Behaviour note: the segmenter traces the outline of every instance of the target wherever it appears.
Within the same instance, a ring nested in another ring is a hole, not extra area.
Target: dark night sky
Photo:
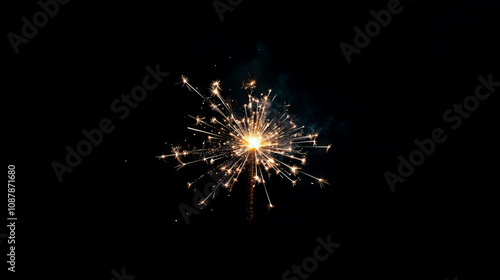
[[[330,238],[341,245],[308,276],[312,279],[482,279],[493,271],[493,261],[484,254],[494,245],[493,223],[499,219],[493,212],[496,201],[493,191],[498,185],[498,120],[499,88],[454,131],[443,118],[443,113],[475,92],[479,75],[500,82],[498,33],[500,5],[490,1],[401,1],[402,11],[348,63],[339,46],[342,41],[354,45],[355,25],[363,29],[373,18],[369,11],[385,9],[390,1],[342,1],[330,2],[256,1],[244,0],[220,21],[211,1],[177,1],[164,5],[157,1],[119,1],[112,3],[73,1],[61,6],[57,14],[15,54],[8,37],[4,36],[6,71],[4,97],[6,112],[7,164],[16,164],[17,245],[16,258],[17,277],[33,273],[61,280],[74,277],[109,280],[123,267],[137,280],[178,278],[187,279],[281,279],[284,272],[311,255],[318,244],[316,237]],[[193,123],[185,116],[202,114],[200,98],[179,85],[181,74],[189,77],[193,84],[204,91],[212,81],[220,78],[225,95],[237,101],[246,98],[239,85],[249,74],[256,79],[259,92],[272,87],[281,102],[288,102],[297,122],[320,132],[319,143],[333,144],[331,151],[311,150],[304,171],[326,178],[332,184],[322,189],[305,179],[294,187],[275,176],[267,183],[275,209],[267,213],[263,188],[256,189],[256,220],[250,225],[246,220],[246,186],[243,179],[229,198],[224,190],[186,226],[178,208],[181,203],[191,206],[194,193],[184,185],[207,169],[202,165],[175,171],[175,161],[158,161],[155,156],[169,152],[171,144],[179,144],[192,135],[185,127]],[[429,138],[434,128],[443,128],[448,138],[392,193],[383,175],[387,171],[397,173],[399,154],[406,158],[416,147],[413,140]],[[55,160],[64,164],[67,145],[74,147],[84,138],[81,131],[95,129],[103,118],[110,118],[115,129],[59,183],[51,165]],[[143,82],[147,66],[159,66],[162,71],[171,73],[123,120],[109,108],[113,101]],[[26,1],[5,9],[4,33],[21,34],[22,17],[30,18],[41,9],[35,1]],[[2,239],[1,250],[4,261],[7,243]],[[291,273],[287,279],[302,279]]]

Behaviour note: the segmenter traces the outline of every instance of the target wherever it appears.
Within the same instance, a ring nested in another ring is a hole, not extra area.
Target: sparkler
[[[220,81],[211,82],[210,95],[205,96],[190,84],[187,77],[181,76],[181,83],[191,91],[199,95],[217,114],[209,120],[204,117],[196,116],[188,116],[195,120],[195,127],[188,127],[189,130],[205,134],[207,140],[203,142],[202,148],[195,148],[191,150],[184,150],[179,146],[173,146],[171,154],[158,156],[159,160],[173,156],[179,163],[176,167],[179,169],[195,163],[204,162],[213,166],[213,170],[220,170],[223,174],[208,196],[198,202],[205,205],[206,200],[215,194],[220,187],[231,190],[244,170],[249,170],[249,186],[248,208],[249,220],[253,220],[253,191],[256,185],[262,185],[265,191],[269,209],[273,208],[267,189],[265,178],[270,176],[272,172],[289,181],[294,187],[300,178],[300,173],[314,180],[321,187],[328,183],[325,179],[317,177],[303,171],[297,164],[306,165],[306,153],[304,148],[321,148],[328,151],[332,145],[318,146],[316,140],[318,133],[312,134],[304,134],[305,126],[298,126],[291,118],[287,111],[287,105],[277,116],[267,116],[272,114],[269,109],[276,96],[271,97],[271,88],[266,95],[261,93],[259,98],[253,95],[256,85],[256,81],[251,79],[244,81],[242,86],[248,93],[248,103],[244,104],[241,119],[236,115],[230,103],[221,96],[221,90]],[[195,181],[187,183],[188,188],[195,184]],[[194,158],[189,161],[183,161],[183,158]]]

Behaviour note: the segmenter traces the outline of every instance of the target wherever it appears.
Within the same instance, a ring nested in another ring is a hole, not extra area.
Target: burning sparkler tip
[[[271,88],[267,94],[253,95],[256,87],[256,81],[250,77],[242,83],[242,88],[248,92],[248,103],[244,104],[242,110],[244,115],[240,116],[234,112],[229,101],[221,97],[221,84],[219,80],[213,80],[206,96],[200,93],[197,87],[193,87],[186,76],[182,75],[179,84],[186,85],[189,91],[195,92],[203,99],[203,103],[216,112],[218,117],[211,117],[209,121],[199,116],[188,116],[194,119],[199,127],[187,127],[193,132],[204,134],[204,140],[198,148],[184,140],[191,147],[183,152],[180,146],[173,146],[170,154],[157,156],[160,160],[172,156],[178,161],[177,170],[185,166],[200,162],[213,165],[210,172],[220,170],[222,175],[211,194],[215,197],[215,190],[220,187],[228,189],[228,195],[244,170],[249,170],[250,189],[253,196],[253,188],[262,185],[265,189],[268,201],[268,209],[274,208],[266,188],[265,173],[275,172],[279,177],[288,179],[293,187],[302,180],[299,174],[312,178],[311,184],[318,184],[322,187],[328,183],[325,179],[315,177],[302,171],[299,163],[305,165],[307,152],[303,152],[303,148],[325,148],[327,153],[332,146],[317,146],[316,140],[318,133],[307,134],[303,131],[306,126],[298,126],[287,112],[290,104],[286,104],[279,116],[269,117],[272,111],[268,109],[277,95],[270,98]],[[195,184],[202,176],[191,182],[187,182],[188,189]],[[205,204],[208,197],[199,201],[199,205]],[[188,158],[197,157],[183,163],[184,157]]]

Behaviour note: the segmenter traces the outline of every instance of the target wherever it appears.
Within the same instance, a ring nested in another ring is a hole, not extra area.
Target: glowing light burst
[[[304,175],[312,179],[321,187],[328,183],[325,179],[316,177],[303,171],[296,164],[306,165],[306,153],[303,149],[310,148],[321,148],[328,151],[332,145],[318,146],[316,142],[317,134],[304,134],[305,126],[299,126],[292,120],[287,112],[287,106],[273,117],[270,109],[276,96],[271,98],[271,90],[266,94],[261,93],[259,97],[254,97],[253,93],[256,87],[256,81],[250,79],[243,82],[242,88],[248,92],[248,103],[244,104],[240,118],[235,114],[229,101],[225,100],[221,95],[220,81],[213,81],[210,90],[211,95],[205,96],[189,83],[189,79],[182,75],[181,83],[204,100],[217,115],[208,120],[204,117],[196,116],[188,116],[195,120],[194,127],[187,127],[192,131],[203,134],[207,137],[200,148],[184,150],[179,146],[172,147],[172,153],[157,157],[163,159],[173,156],[179,163],[177,169],[196,163],[203,162],[213,166],[213,170],[222,171],[222,176],[208,196],[198,203],[203,204],[221,187],[231,190],[244,170],[249,170],[249,219],[253,220],[253,188],[257,185],[263,185],[266,195],[269,209],[273,208],[267,189],[265,179],[273,173],[287,180],[294,186],[300,179],[299,175]],[[195,184],[197,180],[187,183],[188,188]]]

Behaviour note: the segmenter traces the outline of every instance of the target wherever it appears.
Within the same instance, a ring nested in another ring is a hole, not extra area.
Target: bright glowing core
[[[254,137],[250,137],[247,142],[248,142],[247,147],[252,150],[253,149],[258,149],[261,145],[260,140],[258,138]]]

